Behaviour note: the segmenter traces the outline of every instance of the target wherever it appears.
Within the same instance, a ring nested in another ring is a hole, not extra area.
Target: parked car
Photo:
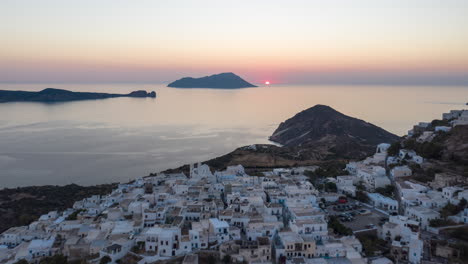
[[[372,213],[368,210],[366,209],[361,209],[360,211],[359,209],[359,214],[362,215],[367,215]]]
[[[346,204],[348,202],[346,198],[340,198],[338,201],[338,203],[342,204]]]

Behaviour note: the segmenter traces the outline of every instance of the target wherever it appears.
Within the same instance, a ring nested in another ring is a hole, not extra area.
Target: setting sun
[[[271,83],[269,81],[265,81],[265,84],[268,85]]]

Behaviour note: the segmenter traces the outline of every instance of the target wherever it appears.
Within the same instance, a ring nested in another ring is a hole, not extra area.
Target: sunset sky
[[[78,1],[48,0],[1,0],[0,5],[0,82],[166,82],[185,76],[202,76],[215,73],[233,71],[251,82],[261,83],[269,79],[272,83],[407,84],[455,84],[468,85],[468,1],[464,0],[365,0],[322,0],[283,0],[193,1],[171,0],[82,0]]]

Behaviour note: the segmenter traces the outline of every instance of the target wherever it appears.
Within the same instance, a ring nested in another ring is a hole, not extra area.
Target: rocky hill
[[[357,158],[363,156],[372,154],[377,144],[382,143],[391,143],[397,141],[399,137],[383,129],[365,121],[345,115],[328,106],[322,105],[317,105],[297,114],[293,117],[280,124],[271,137],[270,140],[294,149],[312,149],[324,156],[334,156],[350,158]]]
[[[51,88],[47,88],[43,90],[38,92],[26,91],[20,91],[0,90],[0,103],[5,102],[61,102],[81,100],[102,99],[120,97],[136,97],[140,98],[147,97],[156,97],[156,93],[153,91],[149,93],[145,91],[141,90],[132,92],[128,94],[95,93],[93,92],[76,92],[60,89]]]
[[[168,87],[183,88],[207,88],[230,89],[240,88],[257,87],[251,84],[244,80],[240,77],[233,73],[222,73],[204,77],[198,78],[186,77],[173,82],[168,85]]]
[[[204,162],[215,170],[221,170],[231,165],[241,164],[247,169],[253,170],[280,167],[315,165],[323,165],[331,162],[338,163],[344,163],[350,160],[358,160],[373,154],[377,144],[385,142],[391,143],[397,141],[399,137],[367,122],[341,114],[330,107],[322,105],[318,105],[302,112],[282,123],[269,139],[284,145],[280,147],[266,144],[248,146],[239,148],[230,153]],[[188,172],[189,167],[187,165],[165,172]]]
[[[443,160],[452,160],[455,164],[464,165],[467,173],[468,173],[468,125],[461,125],[453,128],[452,130],[442,142],[444,147],[442,151],[442,156],[441,154]]]

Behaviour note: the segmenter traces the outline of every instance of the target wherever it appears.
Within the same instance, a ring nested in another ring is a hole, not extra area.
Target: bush
[[[438,159],[440,158],[442,154],[443,146],[437,143],[428,142],[424,142],[424,143],[419,145],[418,148],[418,154],[419,152],[421,156],[425,158]]]
[[[432,219],[434,220],[430,220],[430,226],[433,227],[441,227],[455,225],[457,224],[455,222],[451,220],[441,219]]]
[[[442,143],[446,137],[442,135],[438,135],[430,142],[418,143],[414,138],[406,139],[403,143],[404,148],[408,149],[413,150],[419,155],[425,158],[438,159],[442,156],[442,152],[444,148]],[[389,155],[395,156],[397,153],[398,155],[397,146],[392,149],[392,155],[388,150]],[[393,152],[397,151],[394,155],[393,153]]]
[[[456,205],[449,203],[441,209],[440,213],[441,217],[442,217],[445,219],[449,216],[455,215],[459,213],[464,210],[467,206],[467,201],[463,198],[462,198],[459,203],[460,204]]]
[[[357,237],[360,241],[362,245],[363,249],[367,256],[372,256],[376,255],[377,251],[386,250],[389,248],[386,241],[383,240],[378,238],[375,234],[369,234],[363,233],[359,235],[357,235]]]
[[[461,227],[453,229],[450,231],[450,235],[455,238],[462,240],[466,242],[468,242],[468,227],[464,226],[465,227]]]
[[[362,191],[356,191],[356,200],[357,200],[364,203],[368,203],[369,201],[369,199],[366,193]]]
[[[325,190],[328,192],[337,192],[337,185],[335,183],[331,182],[327,182],[325,185]]]
[[[431,127],[435,128],[437,126],[447,126],[451,127],[451,125],[448,120],[436,120],[438,119],[431,121]]]
[[[77,220],[77,216],[80,212],[84,211],[84,209],[80,209],[75,211],[74,212],[67,216],[68,217],[64,220],[69,220],[67,221],[73,220]]]
[[[112,260],[109,256],[105,256],[101,258],[99,262],[99,264],[106,264],[112,261]]]
[[[401,148],[401,145],[399,141],[392,143],[390,147],[387,150],[388,155],[390,156],[394,156],[398,155],[399,152]]]
[[[394,197],[395,187],[392,185],[387,185],[384,187],[380,187],[375,190],[376,192],[385,196],[392,198]]]
[[[336,216],[331,216],[328,223],[329,228],[332,228],[335,234],[348,236],[353,234],[352,230],[341,223]]]
[[[63,255],[55,255],[51,257],[47,257],[43,259],[38,263],[42,264],[68,264],[67,257]]]
[[[207,259],[207,263],[210,264],[216,264],[216,262],[217,262],[215,257],[212,255],[210,255]]]
[[[13,264],[28,264],[28,260],[27,262],[25,259],[21,259],[17,261]]]
[[[225,255],[222,260],[223,263],[227,264],[231,263],[232,259],[233,258],[229,255]]]
[[[346,166],[346,163],[339,161],[334,161],[332,162],[328,162],[323,164],[318,168],[314,171],[305,171],[304,175],[308,176],[312,183],[314,183],[317,179],[324,178],[336,178],[336,177],[344,174],[344,170]]]

